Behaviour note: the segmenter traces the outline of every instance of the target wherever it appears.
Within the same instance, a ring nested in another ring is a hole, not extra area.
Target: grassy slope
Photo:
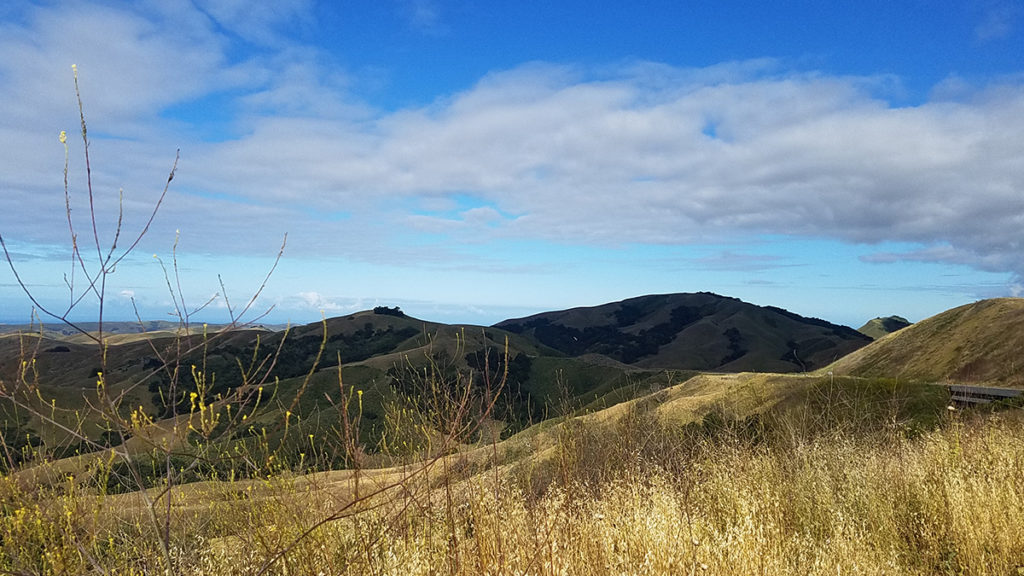
[[[0,377],[8,382],[17,382],[19,367],[25,358],[34,358],[33,369],[25,372],[25,380],[32,384],[31,388],[22,387],[23,399],[64,425],[92,439],[98,439],[104,427],[95,410],[89,410],[89,402],[95,402],[101,364],[101,351],[96,343],[81,343],[76,340],[42,338],[32,335],[0,335]],[[106,350],[108,371],[103,378],[109,395],[118,400],[124,414],[141,406],[147,414],[156,414],[150,383],[162,376],[158,355],[171,359],[181,350],[196,349],[185,360],[182,367],[187,379],[193,361],[202,367],[201,354],[204,338],[200,333],[187,336],[169,336],[164,332],[155,332],[147,335],[129,334],[112,336]],[[237,373],[236,360],[218,353],[217,346],[239,346],[264,331],[238,331],[224,334],[210,334],[206,340],[211,351],[206,357],[208,372]],[[66,443],[67,433],[58,427],[43,423],[38,417],[31,416],[21,424],[53,445]],[[58,410],[50,410],[46,406],[54,406]],[[0,418],[7,418],[6,409]]]
[[[602,410],[546,420],[495,444],[487,441],[458,446],[459,471],[446,481],[467,481],[495,467],[522,479],[526,474],[535,482],[550,482],[563,462],[566,442],[610,442],[605,458],[622,456],[616,452],[630,445],[642,450],[645,436],[667,433],[681,439],[686,429],[701,435],[719,430],[748,431],[751,421],[775,434],[791,434],[808,439],[819,433],[841,432],[857,435],[871,435],[887,429],[898,436],[910,431],[916,434],[933,429],[946,415],[946,392],[938,387],[920,384],[894,385],[892,381],[845,378],[834,380],[812,375],[742,374],[699,374],[680,383],[641,394]],[[354,470],[334,470],[312,474],[300,484],[332,498],[350,498]],[[195,485],[182,496],[181,506],[198,506],[223,491],[241,492],[251,488],[267,491],[260,480],[237,482],[232,487],[216,482]],[[408,464],[392,467],[390,458],[370,457],[361,473],[367,486],[385,484],[402,476]],[[305,439],[306,431],[297,420],[290,432]],[[277,428],[279,421],[269,417],[254,424]],[[328,380],[311,384],[309,392],[332,385]],[[328,421],[320,421],[315,431],[322,434]],[[63,465],[64,473],[74,469]],[[436,468],[430,474],[442,474]]]
[[[889,335],[843,358],[829,368],[837,374],[871,377],[889,377],[934,382],[962,382],[1024,388],[1024,299],[1001,298],[981,301],[944,312]]]
[[[344,507],[357,484],[353,472],[335,472],[248,482],[210,482],[177,488],[171,529],[175,566],[182,573],[249,574],[294,542],[270,573],[400,574],[565,573],[593,576],[625,574],[954,574],[977,575],[1014,574],[1024,561],[1022,478],[1019,473],[1024,415],[1018,411],[996,419],[966,422],[911,439],[896,436],[888,440],[843,436],[768,449],[723,438],[695,445],[691,451],[666,453],[655,463],[636,456],[589,485],[588,474],[603,465],[594,458],[618,457],[632,447],[600,442],[585,455],[586,431],[564,438],[552,455],[568,482],[539,493],[507,474],[465,474],[461,455],[436,464],[426,475],[410,478],[401,471],[365,471],[359,475],[360,493],[406,478],[405,487],[305,534],[306,529]],[[83,573],[95,568],[77,550],[81,549],[109,572],[160,572],[161,553],[141,511],[145,504],[139,494],[95,498],[77,494],[68,485],[41,504],[6,493],[20,506],[2,527],[0,566],[15,573],[52,572]]]

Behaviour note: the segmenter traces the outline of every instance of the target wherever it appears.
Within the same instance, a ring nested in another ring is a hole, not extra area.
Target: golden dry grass
[[[1024,564],[1023,503],[1024,475],[1017,469],[1024,452],[1024,440],[1018,416],[1011,422],[995,420],[963,427],[956,425],[913,441],[883,442],[839,438],[805,444],[779,452],[729,442],[707,445],[672,471],[642,464],[623,469],[599,485],[556,485],[535,500],[511,479],[480,475],[453,487],[454,499],[448,500],[443,486],[422,494],[414,511],[376,510],[330,524],[304,541],[276,573],[457,574],[959,574],[1011,574]],[[198,572],[246,574],[275,547],[266,541],[285,542],[288,536],[255,537],[250,533],[213,540],[198,558]],[[307,508],[280,500],[275,518],[299,519]],[[302,523],[289,521],[267,530],[271,534],[298,530]]]
[[[628,412],[613,423],[586,423],[611,434],[590,436],[580,429],[563,434],[548,451],[556,470],[545,486],[530,486],[539,476],[536,461],[473,471],[462,454],[438,461],[426,473],[403,477],[400,469],[358,472],[361,496],[395,482],[399,487],[345,509],[355,489],[355,471],[190,485],[176,492],[171,524],[173,573],[190,574],[256,574],[264,565],[271,574],[830,574],[1016,574],[1024,562],[1024,414],[1014,411],[960,421],[957,414],[942,428],[916,438],[882,434],[859,437],[837,434],[803,436],[776,443],[751,443],[727,434],[684,443],[673,426],[658,429],[661,451],[624,453],[618,433],[631,426]],[[139,495],[101,496],[67,482],[42,499],[3,482],[0,568],[17,573],[81,573],[101,567],[119,573],[152,573],[161,568],[161,554],[151,527],[130,502]]]
[[[871,377],[894,377],[934,382],[942,381],[991,384],[998,386],[1024,387],[1024,329],[1024,298],[996,298],[977,302],[949,310],[900,330],[844,357],[820,373],[831,369],[837,374]]]

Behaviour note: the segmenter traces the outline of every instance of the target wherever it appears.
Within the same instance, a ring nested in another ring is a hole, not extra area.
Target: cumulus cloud
[[[313,291],[306,291],[295,294],[295,298],[301,307],[325,312],[334,313],[350,310],[350,307],[326,298],[320,293]]]

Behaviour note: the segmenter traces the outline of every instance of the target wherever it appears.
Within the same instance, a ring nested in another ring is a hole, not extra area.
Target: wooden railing
[[[948,385],[947,387],[950,393],[952,402],[959,404],[984,404],[1000,400],[1004,400],[1017,397],[1024,394],[1024,390],[1016,389],[976,386],[958,385]]]

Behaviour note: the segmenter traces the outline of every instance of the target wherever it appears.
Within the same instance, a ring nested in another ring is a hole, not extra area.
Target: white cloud
[[[319,311],[334,313],[349,310],[349,307],[330,300],[326,298],[318,292],[310,291],[305,291],[294,295],[302,307]]]
[[[373,124],[271,120],[248,138],[211,152],[203,177],[226,171],[235,183],[254,167],[261,181],[251,195],[266,202],[296,203],[312,207],[345,206],[363,214],[400,211],[410,197],[433,198],[455,193],[473,196],[492,208],[465,213],[451,233],[496,227],[492,234],[588,243],[688,243],[739,235],[794,234],[862,242],[895,241],[948,244],[961,252],[964,262],[990,270],[998,260],[1009,270],[1024,271],[1024,259],[1010,250],[1024,219],[1024,175],[1018,167],[1024,146],[1018,135],[1024,127],[1024,86],[1015,83],[972,91],[967,97],[898,108],[872,94],[873,80],[793,73],[733,79],[723,83],[667,83],[632,70],[592,81],[563,68],[533,66],[503,74],[494,74],[466,92],[428,108],[382,115]]]
[[[0,158],[0,231],[44,244],[65,242],[59,129],[74,133],[77,121],[68,65],[79,63],[90,126],[99,135],[93,142],[94,180],[108,214],[116,215],[116,188],[126,187],[126,220],[137,231],[167,174],[175,146],[182,145],[182,161],[156,235],[167,245],[179,225],[196,250],[274,253],[281,233],[291,231],[290,250],[303,254],[325,253],[381,261],[440,250],[434,246],[392,249],[418,225],[456,240],[524,239],[607,245],[638,243],[684,244],[769,234],[832,238],[848,242],[910,242],[922,249],[885,257],[956,263],[1024,275],[1020,236],[1024,218],[1024,138],[1024,82],[1018,79],[982,88],[957,78],[935,88],[934,100],[902,108],[885,99],[893,79],[792,72],[767,59],[693,70],[646,62],[589,69],[536,63],[488,75],[473,86],[418,109],[377,111],[347,94],[348,79],[320,51],[287,43],[278,28],[311,17],[307,1],[243,9],[241,3],[173,3],[144,12],[81,3],[27,9],[27,26],[0,25],[0,106],[11,121],[0,130],[9,153]],[[160,113],[215,94],[226,95],[239,137],[223,142],[200,142]],[[419,215],[417,208],[441,203],[455,194],[479,201],[449,218]],[[237,63],[229,57],[236,36],[273,47],[273,55]],[[80,143],[72,145],[72,186],[82,191]],[[309,306],[341,306],[308,292],[298,300]],[[339,223],[323,217],[340,211],[350,216]]]
[[[227,43],[203,17],[166,10],[150,11],[141,6],[139,12],[81,2],[71,2],[53,6],[40,6],[27,9],[28,26],[0,25],[0,52],[6,56],[0,61],[0,73],[5,80],[0,96],[8,106],[11,118],[23,126],[38,127],[41,121],[56,113],[58,118],[71,119],[76,117],[70,67],[76,63],[82,72],[80,81],[87,104],[87,118],[122,137],[139,137],[145,128],[134,123],[180,100],[245,83],[245,72],[230,65],[226,58]],[[73,133],[76,123],[67,122],[68,131]]]

